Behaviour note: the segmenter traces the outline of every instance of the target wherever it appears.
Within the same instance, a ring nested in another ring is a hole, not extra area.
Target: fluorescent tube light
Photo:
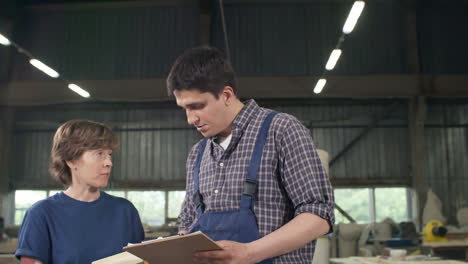
[[[351,9],[347,19],[342,29],[343,33],[348,34],[352,32],[360,16],[363,9],[364,9],[365,3],[364,1],[355,1]]]
[[[32,59],[31,58],[30,63],[38,69],[42,71],[48,75],[53,78],[58,78],[59,76],[59,74],[54,70],[43,63],[36,59]]]
[[[326,79],[319,79],[313,91],[314,91],[315,94],[319,94],[323,89],[327,81]]]
[[[69,83],[68,88],[75,92],[81,96],[86,98],[90,97],[90,94],[88,92],[77,85],[75,84],[70,84]]]
[[[8,38],[7,38],[1,34],[0,35],[0,44],[7,46],[9,46],[11,43]]]
[[[327,63],[325,67],[327,71],[328,70],[333,70],[338,60],[339,59],[342,52],[341,49],[334,49],[331,53]]]

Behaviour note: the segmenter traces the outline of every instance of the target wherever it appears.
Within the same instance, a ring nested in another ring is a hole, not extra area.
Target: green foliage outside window
[[[408,221],[407,208],[407,199],[406,188],[375,188],[376,216],[376,221],[379,222],[383,220],[388,217],[392,219],[396,222]]]
[[[169,194],[168,213],[168,217],[171,218],[176,218],[179,216],[181,209],[182,204],[185,197],[185,191],[170,191]]]
[[[132,202],[139,212],[142,222],[151,226],[159,226],[165,223],[166,219],[166,202],[168,203],[167,210],[167,218],[177,218],[181,210],[181,206],[185,196],[185,191],[139,191],[115,190],[103,190],[107,193],[114,196],[125,198]],[[17,190],[15,193],[15,208],[14,225],[20,225],[26,212],[34,203],[38,201],[54,195],[63,190]],[[168,201],[166,201],[166,192],[168,193]]]
[[[369,188],[354,188],[352,189],[335,189],[335,202],[345,211],[353,218],[359,223],[366,223],[370,222],[369,207],[370,206],[369,199]],[[335,209],[336,223],[340,223],[341,222],[345,223],[349,223],[349,221]]]
[[[392,218],[396,223],[409,220],[408,212],[407,189],[400,187],[390,187],[388,188],[339,188],[335,189],[335,202],[354,219],[359,223],[379,222],[387,218]],[[336,223],[350,223],[336,208],[335,211]],[[375,215],[375,219],[372,218],[371,209],[372,201],[369,199],[374,191]]]
[[[152,226],[159,226],[165,223],[165,191],[128,191],[127,196],[128,200],[132,202],[137,209],[140,215],[141,221],[145,224]]]

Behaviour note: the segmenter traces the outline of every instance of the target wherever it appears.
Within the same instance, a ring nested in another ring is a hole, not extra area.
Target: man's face
[[[224,136],[229,135],[231,131],[231,127],[230,127],[232,120],[229,120],[228,109],[226,102],[226,97],[221,93],[217,99],[209,92],[202,93],[197,89],[186,90],[174,91],[174,95],[178,106],[182,107],[186,112],[188,124],[195,126],[200,133],[205,137],[211,137],[220,134]]]

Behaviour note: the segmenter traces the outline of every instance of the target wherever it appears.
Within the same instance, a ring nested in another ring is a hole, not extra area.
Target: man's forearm
[[[249,253],[254,261],[256,263],[266,259],[285,254],[294,250],[301,248],[310,242],[327,233],[330,227],[326,220],[316,215],[309,213],[302,213],[294,218],[284,226],[266,236],[261,239],[248,243]]]

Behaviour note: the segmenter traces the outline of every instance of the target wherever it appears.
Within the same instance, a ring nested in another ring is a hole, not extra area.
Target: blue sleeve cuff
[[[17,249],[15,253],[15,256],[19,261],[22,256],[28,256],[40,261],[45,264],[46,263],[48,263],[48,261],[46,257],[44,256],[38,256],[40,255],[30,250],[26,249]]]

